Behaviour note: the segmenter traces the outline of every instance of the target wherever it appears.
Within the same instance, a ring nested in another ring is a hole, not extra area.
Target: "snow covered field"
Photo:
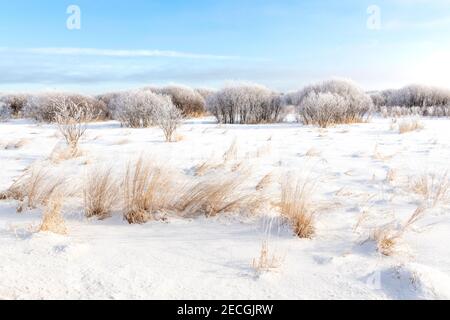
[[[390,119],[374,118],[371,122],[323,129],[292,123],[269,125],[217,125],[212,117],[186,121],[179,130],[180,142],[166,144],[160,129],[122,129],[117,122],[91,123],[81,145],[83,156],[65,161],[49,161],[49,156],[61,140],[54,125],[38,125],[23,119],[0,123],[0,191],[7,189],[29,165],[39,162],[50,170],[59,170],[72,177],[69,187],[80,184],[88,169],[100,165],[122,168],[131,160],[143,155],[185,175],[192,175],[193,168],[211,159],[220,159],[234,142],[236,148],[233,161],[248,164],[255,184],[270,172],[275,178],[269,192],[273,199],[279,197],[278,180],[285,176],[305,175],[314,182],[313,204],[317,207],[315,236],[311,239],[299,239],[271,205],[255,215],[221,214],[216,217],[181,218],[174,215],[160,221],[152,221],[142,225],[128,225],[118,209],[112,217],[101,221],[84,217],[81,198],[67,199],[63,212],[69,234],[61,235],[36,231],[41,223],[43,207],[16,213],[18,202],[11,200],[0,200],[0,299],[272,299],[450,299],[450,205],[448,192],[438,198],[439,187],[449,182],[446,173],[450,166],[450,119],[421,119],[423,130],[400,134]],[[375,231],[391,222],[394,229],[401,227],[421,204],[426,210],[399,238],[391,255],[380,254],[373,236]],[[252,261],[259,256],[264,240],[278,264],[272,270],[263,272],[253,268]],[[418,181],[426,181],[427,192],[417,192]]]

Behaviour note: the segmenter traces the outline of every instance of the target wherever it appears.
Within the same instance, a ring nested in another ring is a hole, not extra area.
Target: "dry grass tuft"
[[[249,174],[244,171],[237,171],[233,173],[229,173],[219,176],[216,174],[207,176],[198,181],[189,182],[179,191],[180,196],[175,205],[176,210],[185,216],[193,216],[204,215],[208,217],[216,216],[221,213],[237,211],[254,212],[265,202],[264,197],[253,191],[245,189]]]
[[[415,223],[424,215],[425,209],[423,206],[419,206],[414,212],[406,222],[398,227],[395,226],[395,223],[391,223],[387,225],[380,228],[376,229],[372,237],[376,241],[377,247],[377,251],[386,256],[390,256],[395,253],[398,245],[403,236],[411,227]]]
[[[432,207],[436,206],[439,202],[448,200],[450,195],[450,179],[447,172],[443,172],[445,173],[439,175],[435,174],[424,174],[417,178],[410,178],[409,186],[410,190],[417,194],[422,196]]]
[[[273,172],[266,174],[258,183],[256,186],[256,190],[258,191],[262,191],[268,188],[273,182]]]
[[[417,119],[412,119],[410,120],[404,120],[398,124],[399,132],[400,134],[404,134],[409,132],[418,131],[424,129],[424,125]]]
[[[141,157],[133,164],[129,163],[126,172],[124,182],[124,218],[131,224],[142,224],[152,219],[156,213],[162,211],[168,207],[168,201],[171,194],[171,180],[170,173],[166,170],[160,167],[156,166],[153,162],[146,160]]]
[[[39,232],[51,232],[56,234],[65,235],[67,234],[67,230],[61,211],[63,203],[63,197],[59,194],[55,192],[50,198],[46,206],[43,217],[43,220],[39,228]]]
[[[65,181],[65,177],[53,177],[50,175],[48,170],[40,166],[32,166],[25,171],[23,175],[16,180],[9,188],[9,189],[2,193],[1,198],[6,199],[13,199],[21,202],[20,203],[16,211],[21,212],[24,208],[28,208],[32,209],[35,208],[39,205],[45,205],[55,190],[59,187],[63,185]]]
[[[296,235],[300,238],[312,238],[315,233],[315,211],[312,205],[311,198],[313,186],[309,179],[290,179],[286,177],[281,186],[281,201],[280,205],[281,213],[289,222],[293,228]]]
[[[236,160],[237,158],[238,149],[237,138],[235,138],[230,146],[223,156],[223,159],[225,163],[233,160]]]
[[[262,244],[260,254],[258,258],[253,259],[252,266],[255,270],[257,273],[266,272],[279,268],[281,265],[281,259],[275,255],[270,252],[268,240],[264,240]]]
[[[305,156],[308,157],[319,157],[321,154],[321,152],[313,147],[314,148],[310,148],[306,153]]]
[[[397,177],[397,172],[393,169],[389,169],[386,174],[386,176],[385,181],[389,183],[391,183],[395,181]]]
[[[11,142],[8,142],[4,147],[5,150],[14,150],[19,149],[23,147],[30,142],[29,141],[28,139],[19,139],[19,140]]]
[[[393,155],[388,155],[384,154],[379,151],[378,144],[376,144],[374,149],[373,158],[376,160],[382,161],[386,161],[391,159],[395,156]]]
[[[111,213],[114,207],[118,203],[119,197],[119,186],[117,181],[113,178],[111,169],[104,170],[97,168],[89,173],[85,181],[84,194],[84,206],[85,216],[89,218],[94,217],[101,219],[107,218]]]

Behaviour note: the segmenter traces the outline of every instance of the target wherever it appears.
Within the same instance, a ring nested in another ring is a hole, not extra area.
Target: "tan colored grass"
[[[404,134],[409,132],[418,131],[424,129],[424,125],[417,119],[411,119],[409,120],[404,120],[398,124],[399,132],[400,134]]]
[[[52,151],[49,158],[53,163],[57,164],[61,162],[80,157],[83,155],[83,152],[79,147],[75,148],[69,146],[63,146],[58,144]]]
[[[30,142],[28,141],[30,140],[22,138],[16,141],[8,142],[4,148],[6,150],[12,150],[19,149],[23,147]]]
[[[51,176],[48,170],[42,166],[32,166],[26,170],[23,175],[18,178],[4,193],[3,191],[1,198],[6,199],[13,199],[20,202],[17,211],[20,212],[27,208],[31,209],[35,208],[39,205],[45,205],[50,197],[57,188],[63,185],[65,181],[65,177],[55,177]]]
[[[379,151],[379,149],[378,144],[376,144],[374,149],[373,158],[376,160],[382,161],[386,161],[391,159],[395,156],[393,155],[387,155]]]
[[[312,238],[315,233],[315,210],[313,206],[311,198],[313,189],[313,183],[307,179],[286,177],[281,185],[281,201],[280,205],[281,213],[287,220],[293,228],[295,234],[300,238]]]
[[[272,172],[271,172],[267,174],[258,182],[258,183],[256,186],[256,190],[259,191],[261,191],[267,189],[273,182],[274,181]]]
[[[440,174],[424,174],[418,177],[414,178],[410,178],[409,185],[410,190],[415,193],[422,196],[424,200],[428,202],[432,207],[436,206],[439,202],[448,200],[450,196],[450,179],[447,172]]]
[[[409,218],[409,219],[397,228],[396,223],[391,223],[382,227],[376,229],[372,237],[375,241],[377,245],[377,251],[383,255],[390,256],[394,254],[397,250],[398,245],[402,238],[405,233],[423,216],[425,212],[425,208],[423,206],[419,206]]]
[[[65,235],[67,234],[67,229],[61,212],[63,203],[63,197],[59,194],[55,192],[50,198],[46,206],[43,216],[43,220],[39,228],[39,232],[51,232],[56,234]]]
[[[223,158],[223,159],[225,163],[237,159],[238,147],[237,138],[235,138],[226,152],[224,153]]]
[[[397,177],[397,172],[393,169],[389,169],[386,174],[386,176],[385,181],[389,183],[391,183],[395,181]]]
[[[119,184],[113,176],[111,167],[110,169],[95,168],[90,172],[86,178],[84,188],[84,208],[85,216],[89,218],[94,217],[101,219],[107,218],[111,213],[114,207],[119,202]]]
[[[239,171],[232,173],[226,172],[221,175],[217,174],[212,174],[200,179],[196,179],[185,184],[178,193],[180,195],[174,207],[176,211],[185,216],[191,217],[201,215],[208,217],[215,216],[222,213],[241,212],[245,212],[252,213],[258,210],[265,202],[264,196],[246,187],[248,181],[249,173],[244,171]]]
[[[173,194],[171,194],[171,184],[172,180],[169,171],[154,164],[153,162],[141,157],[134,163],[129,163],[126,172],[124,180],[124,204],[123,213],[125,220],[132,224],[141,224],[153,219],[155,214],[167,208],[169,199]]]
[[[321,154],[321,152],[315,148],[314,147],[310,148],[306,153],[305,156],[308,157],[319,157]]]
[[[268,240],[263,240],[259,256],[252,261],[252,266],[255,270],[258,273],[271,271],[280,267],[281,265],[281,259],[277,256],[270,252],[269,248],[269,244]]]

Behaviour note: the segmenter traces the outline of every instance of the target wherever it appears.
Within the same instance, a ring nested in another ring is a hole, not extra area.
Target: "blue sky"
[[[401,86],[412,82],[444,86],[450,83],[450,0],[370,0],[189,0],[94,0],[0,0],[0,91],[31,91],[52,89],[98,92],[157,84],[178,83],[203,87],[219,87],[228,81],[247,81],[258,82],[281,91],[295,90],[309,83],[333,77],[351,78],[368,90]],[[69,16],[66,12],[68,5],[77,5],[81,11],[81,30],[68,30],[65,23]],[[380,8],[380,29],[374,30],[367,28],[367,22],[371,15],[366,11],[371,4]]]

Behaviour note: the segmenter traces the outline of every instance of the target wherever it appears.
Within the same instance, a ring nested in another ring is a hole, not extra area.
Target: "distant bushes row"
[[[440,117],[445,116],[449,116],[450,112],[450,90],[434,87],[418,85],[410,85],[397,90],[386,90],[372,93],[371,97],[376,107],[382,114],[390,116],[403,115],[411,115],[434,116]]]
[[[4,120],[12,116],[20,116],[32,118],[44,122],[54,122],[57,111],[57,100],[66,99],[70,102],[65,105],[76,105],[90,114],[94,114],[98,120],[113,119],[120,121],[124,127],[145,127],[157,125],[157,113],[164,109],[176,107],[183,117],[198,117],[208,113],[216,117],[219,123],[236,124],[276,123],[282,121],[288,112],[294,109],[299,121],[305,124],[325,127],[336,124],[361,122],[366,120],[374,110],[386,115],[403,115],[418,114],[428,116],[448,116],[450,112],[450,90],[414,85],[397,90],[388,90],[367,94],[354,83],[344,80],[331,80],[308,86],[299,91],[283,95],[257,84],[238,84],[228,86],[218,91],[203,89],[193,89],[183,86],[151,87],[135,90],[109,93],[94,97],[75,94],[51,93],[32,95],[19,94],[0,96],[0,119]]]
[[[207,99],[207,110],[216,117],[220,123],[233,124],[245,124],[268,123],[273,123],[282,120],[283,112],[283,101],[281,96],[262,86],[254,85],[241,85],[239,86],[230,86],[210,95]]]

